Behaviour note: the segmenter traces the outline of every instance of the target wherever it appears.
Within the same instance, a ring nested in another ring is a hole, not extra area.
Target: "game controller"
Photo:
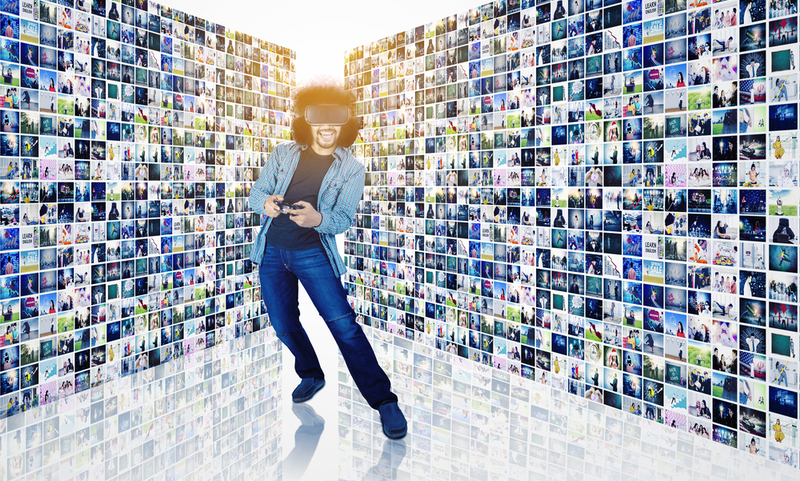
[[[302,209],[302,206],[300,206],[296,204],[291,204],[283,200],[276,202],[276,204],[279,208],[281,213],[284,214],[289,214],[290,209],[291,210],[297,210]]]

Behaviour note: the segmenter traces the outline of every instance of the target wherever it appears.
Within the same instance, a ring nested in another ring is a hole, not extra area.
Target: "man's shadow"
[[[292,404],[292,411],[302,423],[295,433],[295,446],[282,462],[283,478],[291,480],[300,480],[305,473],[314,455],[326,422],[309,404]],[[406,454],[406,443],[402,440],[396,440],[386,439],[383,446],[383,451],[381,456],[365,475],[364,480],[377,480],[397,479],[397,470]],[[339,430],[340,437],[347,435],[346,431]]]

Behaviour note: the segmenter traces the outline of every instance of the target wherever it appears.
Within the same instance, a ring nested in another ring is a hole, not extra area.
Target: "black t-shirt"
[[[318,196],[322,181],[334,160],[333,155],[320,156],[309,147],[301,152],[299,161],[292,179],[284,195],[284,200],[288,203],[292,204],[302,200],[307,202],[316,208]],[[267,242],[272,246],[279,249],[290,251],[306,250],[322,246],[318,232],[310,227],[301,227],[291,220],[288,214],[282,214],[274,218],[267,233]]]

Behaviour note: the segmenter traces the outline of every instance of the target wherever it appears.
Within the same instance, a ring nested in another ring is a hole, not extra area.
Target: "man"
[[[576,80],[580,78],[580,74],[577,67],[577,63],[573,63],[572,70],[570,74],[570,80]]]
[[[781,98],[785,98],[788,103],[788,89],[786,83],[786,79],[776,78],[776,88],[778,89],[778,93],[776,96],[776,101],[780,102]]]
[[[754,58],[751,58],[749,64],[746,68],[750,78],[755,78],[757,73],[760,66],[760,63],[755,62]],[[754,99],[754,93],[751,89],[751,104]]]
[[[779,187],[794,187],[794,181],[791,175],[792,167],[792,162],[787,162],[784,166],[782,175],[779,180]]]
[[[760,342],[760,339],[755,338],[754,334],[755,333],[751,332],[750,337],[746,339],[745,343],[749,346],[748,347],[751,352],[757,352],[757,347]]]
[[[788,384],[787,378],[786,371],[787,364],[782,364],[776,360],[775,366],[775,370],[778,371],[778,375],[776,376],[776,380],[779,387],[782,381],[787,388]]]
[[[343,233],[352,223],[365,183],[365,169],[347,149],[357,139],[358,121],[353,115],[354,99],[351,93],[336,85],[317,82],[296,91],[293,105],[298,116],[291,125],[296,141],[278,145],[269,158],[251,192],[249,202],[254,212],[267,216],[254,245],[250,260],[258,266],[264,301],[269,318],[278,336],[295,357],[295,369],[302,381],[292,394],[293,402],[307,402],[325,383],[324,374],[312,345],[299,320],[298,278],[336,340],[355,383],[370,406],[379,411],[384,433],[392,439],[402,438],[407,433],[407,421],[398,406],[398,398],[391,390],[390,380],[379,365],[373,350],[356,319],[356,314],[349,305],[340,277],[347,271],[336,247],[335,235]],[[277,203],[294,204],[291,209],[282,209]]]

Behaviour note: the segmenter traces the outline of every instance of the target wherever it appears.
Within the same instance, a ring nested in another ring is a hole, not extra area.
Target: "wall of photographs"
[[[288,97],[294,82],[294,51],[148,0],[38,1],[0,1],[0,116],[3,122],[0,137],[0,312],[0,434],[0,480],[39,472],[80,474],[88,470],[107,479],[173,478],[191,472],[219,473],[220,466],[260,478],[277,463],[275,392],[280,363],[277,340],[264,329],[259,290],[254,284],[248,252],[261,219],[246,204],[251,184],[276,142],[289,139]],[[261,451],[254,463],[244,459],[256,447]],[[243,426],[256,423],[260,429],[245,434]]]
[[[349,294],[364,323],[623,411],[795,467],[798,463],[798,310],[798,78],[797,3],[792,1],[618,0],[497,0],[345,51],[345,83],[356,95],[363,132],[353,150],[368,166],[367,184],[354,227],[345,234]]]

